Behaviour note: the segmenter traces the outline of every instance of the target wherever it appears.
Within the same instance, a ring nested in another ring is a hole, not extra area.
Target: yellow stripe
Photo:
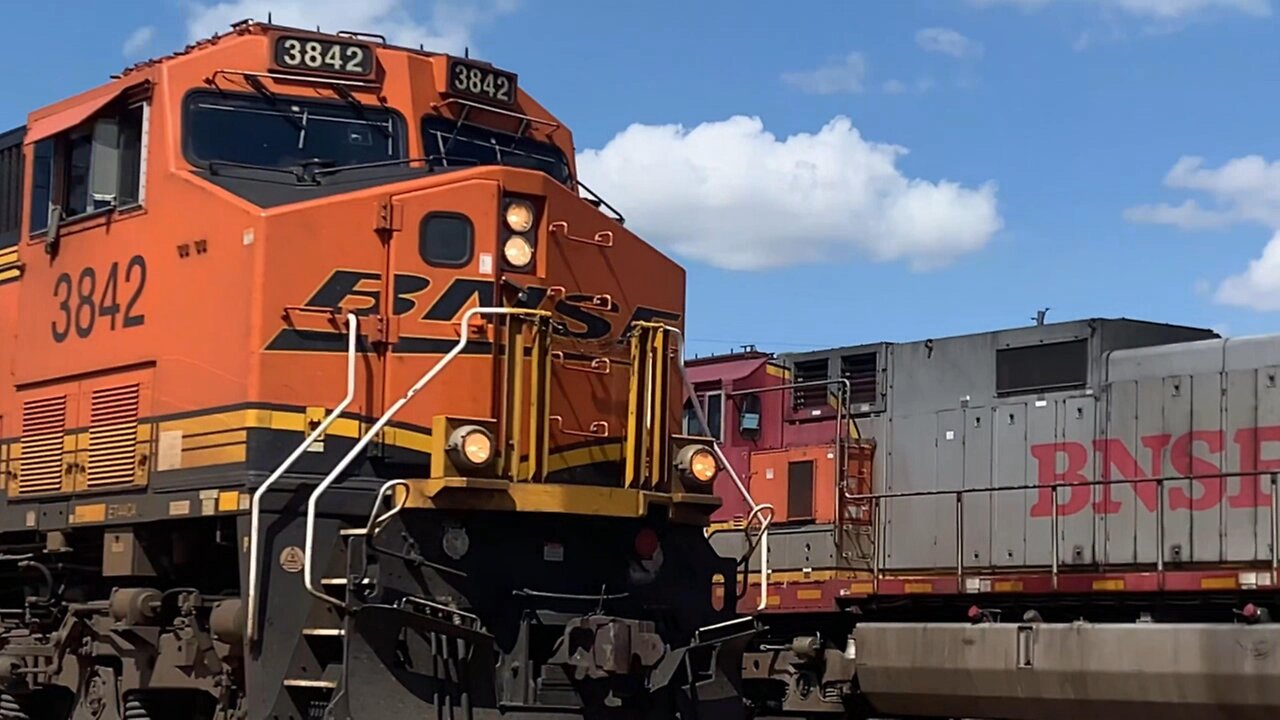
[[[389,427],[383,430],[384,444],[425,453],[432,452],[431,435],[422,432],[404,428]],[[360,434],[353,434],[349,437],[358,437]]]
[[[248,429],[263,429],[300,433],[308,430],[305,412],[262,409],[243,409],[155,422],[139,423],[139,442],[145,445],[164,432],[180,431],[183,435],[181,469],[189,469],[245,461]],[[551,455],[548,470],[557,471],[603,462],[617,462],[621,460],[621,442],[568,449]],[[427,432],[399,427],[388,427],[383,430],[383,443],[388,446],[424,453],[433,452],[432,437]],[[360,437],[367,429],[367,424],[356,419],[340,418],[327,429],[326,435],[355,439]],[[63,455],[73,455],[83,444],[80,437],[89,434],[87,429],[78,429],[65,433]],[[20,437],[8,444],[8,461],[20,460],[22,454]]]
[[[1200,585],[1202,589],[1237,589],[1237,577],[1201,578]]]
[[[818,589],[802,589],[797,591],[796,596],[798,600],[820,600],[823,596],[822,590]]]
[[[240,493],[237,491],[223,491],[218,494],[217,506],[218,512],[231,512],[239,510],[240,500]]]
[[[719,501],[713,496],[682,496],[615,487],[582,486],[534,483],[514,483],[503,480],[461,478],[433,478],[408,481],[411,489],[405,507],[423,509],[458,509],[529,512],[546,512],[623,517],[647,517],[652,505],[704,506],[708,512]]]
[[[247,442],[247,430],[230,430],[228,431],[183,438],[183,453],[193,450],[212,447],[240,444]]]
[[[206,448],[188,451],[184,450],[182,461],[182,469],[186,469],[245,462],[247,448],[243,445],[226,447]]]
[[[106,518],[106,503],[96,503],[94,504],[76,506],[69,521],[74,524],[83,523],[91,523],[104,522]]]
[[[1125,589],[1125,583],[1124,579],[1104,579],[1100,580],[1096,580],[1092,582],[1092,589],[1097,590],[1110,590],[1112,591]]]

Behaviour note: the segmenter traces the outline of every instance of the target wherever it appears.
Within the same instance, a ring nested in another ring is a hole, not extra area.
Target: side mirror
[[[755,412],[741,412],[739,415],[739,431],[744,434],[751,434],[759,431],[760,427],[760,414]]]
[[[47,226],[46,227],[46,236],[45,249],[46,253],[52,257],[57,255],[59,247],[60,237],[60,224],[63,217],[62,207],[59,205],[51,205],[49,209]]]

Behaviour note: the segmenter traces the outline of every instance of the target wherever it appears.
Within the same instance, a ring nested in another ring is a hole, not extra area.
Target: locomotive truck
[[[611,207],[577,180],[571,131],[519,87],[517,75],[481,61],[391,45],[376,35],[312,31],[248,21],[178,52],[131,66],[105,84],[33,112],[0,142],[0,716],[8,720],[394,718],[732,718],[742,713],[738,678],[750,621],[712,603],[713,589],[735,586],[735,563],[714,553],[702,529],[720,502],[710,487],[718,460],[705,443],[678,433],[684,270],[627,229]]]
[[[727,501],[717,512],[712,541],[730,556],[752,545],[743,532],[749,509],[734,501],[726,475],[737,474],[757,501],[775,508],[767,554],[757,548],[740,607],[765,625],[744,656],[744,692],[757,717],[954,717],[1022,720],[1261,719],[1280,713],[1280,626],[1269,621],[1277,607],[1280,449],[1280,336],[1224,338],[1206,329],[1124,319],[1097,319],[1038,324],[914,342],[876,343],[771,356],[756,351],[689,361],[689,371],[711,428],[687,424],[723,442],[727,466],[715,482]]]

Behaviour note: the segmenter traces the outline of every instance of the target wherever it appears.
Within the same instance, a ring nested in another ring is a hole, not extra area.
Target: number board
[[[359,77],[371,77],[374,72],[374,51],[371,45],[294,35],[277,35],[274,40],[273,65],[282,70],[332,74]]]
[[[512,105],[516,102],[517,78],[515,74],[500,70],[451,58],[448,70],[448,93],[478,100],[482,102]]]

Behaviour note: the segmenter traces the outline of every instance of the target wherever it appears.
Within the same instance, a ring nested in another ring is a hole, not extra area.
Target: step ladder
[[[346,670],[343,663],[347,653],[352,609],[358,602],[358,595],[371,584],[366,574],[367,544],[403,507],[408,498],[409,482],[391,479],[379,487],[367,525],[340,530],[333,562],[321,571],[314,566],[319,501],[396,414],[446,368],[473,339],[473,321],[485,316],[533,320],[545,326],[551,319],[550,311],[526,308],[480,307],[467,310],[459,321],[459,339],[452,349],[428,370],[368,428],[351,449],[310,493],[306,505],[302,579],[306,590],[313,598],[306,622],[295,645],[282,685],[303,717],[322,719],[345,689]],[[251,653],[260,655],[263,604],[259,596],[263,569],[261,514],[261,500],[269,489],[278,482],[323,432],[344,413],[354,399],[359,320],[355,313],[347,313],[345,321],[348,333],[346,395],[252,495],[249,546],[246,639]],[[384,510],[387,498],[397,490],[390,509]]]

